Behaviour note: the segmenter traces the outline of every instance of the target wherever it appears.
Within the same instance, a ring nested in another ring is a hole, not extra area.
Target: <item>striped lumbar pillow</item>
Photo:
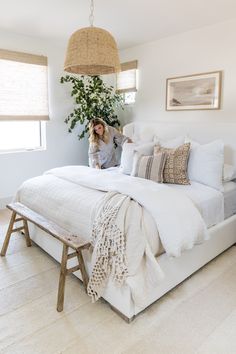
[[[162,152],[153,156],[141,156],[139,160],[137,165],[137,169],[135,174],[138,178],[139,177],[151,180],[160,183],[164,182],[163,181],[163,172],[165,164],[166,158],[166,154]]]

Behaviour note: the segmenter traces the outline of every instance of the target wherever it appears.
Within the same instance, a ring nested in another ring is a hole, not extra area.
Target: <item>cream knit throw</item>
[[[108,192],[103,200],[102,205],[99,209],[95,218],[92,229],[92,234],[91,243],[94,249],[93,251],[92,264],[93,262],[92,273],[88,284],[87,291],[88,295],[92,297],[93,302],[97,300],[102,294],[109,276],[111,274],[112,278],[118,286],[122,286],[128,274],[126,254],[126,239],[124,231],[124,220],[123,216],[126,211],[129,204],[130,198],[119,193],[113,192]]]

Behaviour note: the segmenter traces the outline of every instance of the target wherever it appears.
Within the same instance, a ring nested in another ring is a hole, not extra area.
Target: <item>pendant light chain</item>
[[[102,28],[100,28],[93,26],[94,20],[94,4],[95,0],[86,0],[87,3],[90,4],[89,21],[90,26],[79,29],[72,34],[68,43],[64,67],[64,71],[75,74],[95,76],[115,73],[120,71],[120,64],[118,48],[114,38],[110,33]]]
[[[93,27],[94,17],[94,0],[91,0],[90,7],[90,17],[89,15],[90,26]]]

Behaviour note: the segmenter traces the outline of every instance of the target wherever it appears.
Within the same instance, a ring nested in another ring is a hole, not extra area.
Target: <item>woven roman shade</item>
[[[124,63],[121,64],[121,71],[117,74],[116,81],[116,91],[117,93],[136,92],[137,90],[137,77],[136,72],[137,74],[138,60],[128,62]]]
[[[47,57],[36,55],[0,49],[0,120],[8,121],[9,120],[31,120],[36,121],[49,119],[48,110],[48,93],[47,70]]]

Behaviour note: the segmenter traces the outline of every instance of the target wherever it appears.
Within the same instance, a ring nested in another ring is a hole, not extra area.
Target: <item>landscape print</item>
[[[182,77],[177,78],[167,79],[167,88],[166,109],[169,110],[199,109],[218,109],[220,101],[219,99],[220,95],[220,72],[216,72],[212,73],[208,73]]]

